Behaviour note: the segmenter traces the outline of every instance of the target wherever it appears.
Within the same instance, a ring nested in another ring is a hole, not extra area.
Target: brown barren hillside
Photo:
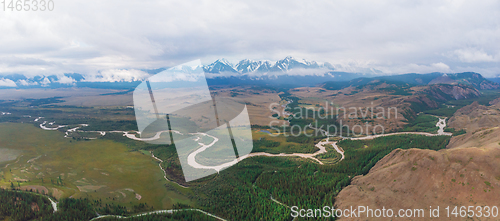
[[[489,106],[480,105],[478,102],[473,102],[473,103],[457,110],[455,114],[450,119],[448,122],[448,126],[457,129],[466,129],[467,132],[472,132],[478,129],[483,128],[487,128],[500,126],[500,111],[498,103],[493,103],[493,105]]]
[[[407,116],[416,116],[416,112],[410,107],[419,107],[438,108],[441,101],[466,99],[480,96],[480,92],[476,89],[467,85],[455,85],[439,84],[420,86],[403,86],[379,82],[378,80],[374,80],[367,85],[360,87],[349,86],[339,90],[327,90],[322,87],[303,87],[290,90],[290,93],[301,99],[300,102],[306,106],[322,106],[328,113],[336,116],[338,111],[337,122],[343,125],[347,125],[357,133],[362,132],[353,125],[364,125],[368,123],[373,128],[370,132],[374,130],[378,133],[383,132],[373,127],[376,125],[382,125],[385,133],[401,130],[407,123]],[[379,117],[371,117],[376,115],[380,113]]]
[[[284,120],[279,120],[271,116],[277,112],[283,113],[285,105],[279,96],[278,92],[267,89],[264,89],[248,87],[243,86],[239,87],[229,87],[223,86],[215,88],[211,88],[217,96],[224,97],[233,97],[240,100],[245,102],[248,110],[250,120],[252,125],[269,126],[273,122],[275,122],[271,125],[279,126],[288,123]]]
[[[438,151],[415,149],[404,150],[396,149],[377,163],[366,176],[356,176],[350,185],[341,191],[336,199],[336,208],[343,209],[360,206],[368,206],[373,209],[392,208],[396,214],[399,209],[424,209],[426,218],[417,218],[411,219],[398,217],[397,220],[466,220],[465,218],[451,219],[447,217],[445,207],[466,206],[500,206],[500,147],[488,147],[486,148],[462,148],[446,149]],[[429,206],[440,207],[440,218],[429,218]],[[340,220],[378,220],[363,218],[343,218]],[[476,218],[467,220],[499,220],[500,218]]]
[[[406,123],[406,119],[403,115],[404,111],[409,108],[409,103],[404,101],[410,96],[390,95],[390,92],[378,89],[389,86],[385,84],[381,84],[374,88],[357,89],[353,87],[349,87],[339,90],[325,90],[320,87],[311,87],[295,88],[289,92],[295,96],[300,98],[302,103],[314,106],[319,105],[326,109],[330,116],[338,116],[337,121],[338,123],[342,122],[342,125],[347,125],[357,133],[361,132],[353,126],[356,125],[364,125],[368,123],[372,126],[380,124],[385,130],[384,132],[396,131],[402,129]],[[377,117],[372,117],[372,109],[375,116],[379,113],[381,117]],[[381,133],[382,131],[377,130],[376,133]],[[373,129],[369,129],[371,133]]]
[[[458,136],[452,137],[448,145],[447,144],[447,149],[456,148],[480,147],[500,147],[500,127],[495,127],[493,128],[485,128],[481,129]]]

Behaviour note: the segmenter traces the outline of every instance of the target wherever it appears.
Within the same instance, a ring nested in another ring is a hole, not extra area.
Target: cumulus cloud
[[[92,82],[122,82],[141,81],[149,77],[149,74],[143,71],[138,70],[112,69],[108,69],[110,70],[101,71],[100,73],[93,75],[86,76],[85,81]]]
[[[13,81],[9,79],[2,79],[4,78],[0,79],[0,86],[3,87],[17,87],[17,84]]]
[[[76,82],[73,78],[65,76],[61,76],[57,81],[58,83],[65,84],[74,84]]]
[[[450,72],[450,70],[451,70],[449,66],[441,62],[437,63],[435,63],[431,64],[432,69],[434,69],[440,72]]]
[[[20,85],[25,86],[38,85],[38,84],[37,82],[33,82],[22,79],[17,81]]]
[[[484,62],[492,62],[499,61],[498,57],[496,58],[493,56],[485,52],[481,49],[473,48],[466,48],[462,49],[458,49],[453,52],[453,56],[454,54],[460,61],[469,63]]]
[[[437,62],[439,63],[433,63],[428,65],[426,64],[413,64],[415,63],[401,65],[381,66],[377,66],[377,69],[380,70],[385,73],[391,74],[412,73],[419,73],[421,74],[434,72],[449,73],[455,72],[446,64],[442,62]]]
[[[168,71],[166,72],[162,72],[155,75],[150,78],[149,79],[150,82],[179,82],[177,81],[184,82],[194,82],[199,81],[199,80],[204,78],[205,76],[203,72],[195,73],[190,73],[174,72]]]
[[[350,59],[352,60],[345,60],[343,59],[334,64],[333,65],[336,71],[344,72],[357,73],[370,73],[374,74],[382,72],[376,69],[377,65],[372,61],[361,61]],[[392,72],[387,72],[390,73]]]
[[[287,0],[269,1],[265,0],[245,1],[218,0],[210,2],[200,0],[188,1],[179,0],[163,1],[159,0],[145,1],[115,0],[104,1],[92,0],[56,1],[56,9],[49,13],[0,13],[0,74],[19,73],[29,75],[61,75],[65,73],[78,73],[86,75],[101,75],[105,79],[130,79],[129,73],[121,70],[140,70],[174,66],[189,60],[202,59],[206,63],[222,57],[232,59],[241,58],[278,60],[290,55],[318,61],[325,61],[335,64],[342,64],[346,60],[354,61],[348,68],[363,70],[384,69],[391,73],[401,70],[418,71],[425,67],[432,71],[446,69],[440,62],[447,64],[451,72],[463,67],[470,67],[492,74],[499,65],[500,39],[500,2],[492,0],[478,1],[449,1],[445,0],[429,1],[313,1]],[[113,72],[124,76],[105,77],[103,72]],[[486,61],[496,65],[484,65]]]

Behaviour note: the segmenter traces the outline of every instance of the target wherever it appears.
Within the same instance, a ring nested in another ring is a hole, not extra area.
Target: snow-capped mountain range
[[[288,73],[293,70],[302,69],[314,70],[314,69],[318,70],[318,73],[323,72],[323,73],[334,70],[334,66],[327,62],[321,63],[314,61],[307,61],[303,59],[296,59],[292,57],[286,57],[285,59],[279,60],[275,62],[267,61],[256,61],[248,59],[241,60],[236,64],[232,64],[225,59],[220,59],[216,61],[211,64],[204,67],[205,72],[210,73],[238,73],[242,74],[255,73],[271,73],[275,72],[277,74],[284,73]]]
[[[307,61],[303,59],[296,59],[292,57],[288,57],[274,62],[266,60],[254,61],[256,60],[245,59],[233,64],[225,59],[219,59],[210,64],[202,66],[207,78],[209,84],[284,84],[309,85],[334,80],[338,81],[343,80],[350,80],[360,76],[360,74],[341,72],[337,72],[332,64],[325,62]],[[20,74],[13,74],[0,76],[0,88],[21,88],[68,87],[95,87],[128,88],[135,85],[153,75],[154,75],[168,68],[158,68],[160,69],[142,70],[107,70],[91,75],[80,74],[76,73],[60,75],[32,76],[28,77]]]
[[[174,67],[173,70],[188,74],[204,70],[208,85],[280,85],[288,87],[307,86],[319,85],[329,81],[335,81],[348,85],[350,80],[367,81],[371,79],[389,79],[393,81],[401,81],[413,84],[454,83],[462,83],[471,84],[481,89],[498,88],[498,84],[493,84],[482,78],[478,78],[479,74],[473,73],[444,74],[439,72],[428,74],[409,74],[384,76],[382,72],[371,69],[364,73],[342,72],[337,70],[346,70],[345,67],[335,66],[327,62],[323,63],[288,57],[274,62],[264,60],[257,61],[246,59],[242,60],[233,64],[225,59],[219,59],[209,65],[201,65],[198,60],[196,64],[188,63]],[[138,70],[134,69],[128,70],[105,70],[92,75],[87,75],[75,73],[59,75],[33,76],[28,77],[21,74],[0,75],[0,88],[48,88],[81,87],[116,89],[123,89],[132,90],[143,81],[168,69],[160,68],[158,69]]]

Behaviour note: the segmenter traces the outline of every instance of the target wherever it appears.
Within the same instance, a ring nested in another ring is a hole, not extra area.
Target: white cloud
[[[92,82],[122,82],[141,81],[149,77],[149,74],[145,72],[138,70],[110,69],[109,70],[101,71],[100,73],[93,75],[89,75],[85,77],[85,81]]]
[[[457,72],[451,69],[448,65],[442,62],[438,62],[427,65],[428,64],[417,64],[413,63],[407,64],[381,64],[379,63],[373,64],[375,70],[388,74],[393,74],[416,73],[422,73],[420,74],[436,72],[447,73]],[[462,71],[464,70],[459,70]]]
[[[36,82],[30,82],[23,79],[22,79],[17,81],[20,85],[24,86],[37,85],[39,84]]]
[[[440,62],[447,63],[451,72],[467,66],[491,73],[500,62],[500,2],[492,0],[478,1],[342,1],[258,0],[245,2],[225,0],[205,1],[162,0],[142,1],[118,0],[101,1],[93,0],[56,1],[56,9],[48,13],[20,13],[8,12],[0,14],[0,74],[19,73],[29,75],[61,75],[65,73],[80,73],[86,75],[102,74],[108,70],[138,70],[150,68],[169,67],[194,59],[206,59],[210,62],[222,57],[278,60],[290,55],[318,61],[327,61],[333,64],[340,64],[346,60],[354,61],[349,67],[354,69],[369,70],[381,66],[391,74],[414,64],[440,70],[445,67],[432,65]],[[124,75],[123,79],[129,79],[128,72],[114,72]],[[497,65],[483,65],[486,61]],[[109,79],[122,79],[116,76]]]
[[[148,80],[151,82],[172,82],[176,81],[185,82],[195,82],[199,80],[204,78],[205,76],[203,72],[195,73],[187,73],[171,71],[165,71],[153,76]]]
[[[435,63],[431,64],[432,69],[436,70],[438,72],[450,72],[450,70],[451,70],[449,66],[441,62],[437,63]]]
[[[334,67],[336,71],[346,72],[359,73],[373,73],[378,71],[373,68],[374,67],[376,62],[370,61],[360,61],[351,59],[349,60],[342,60],[337,63],[333,64]]]
[[[463,48],[465,49],[460,49],[454,50],[453,55],[455,55],[460,61],[468,63],[485,62],[494,62],[499,60],[500,59],[493,57],[495,56],[490,55],[482,50],[474,48]]]
[[[57,82],[63,84],[74,84],[76,82],[73,78],[65,76],[61,76],[61,78],[60,76]]]
[[[17,87],[16,83],[13,81],[9,79],[2,79],[4,78],[0,79],[0,86],[5,87]]]

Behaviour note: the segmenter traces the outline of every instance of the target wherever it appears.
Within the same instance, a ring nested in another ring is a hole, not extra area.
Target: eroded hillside
[[[452,100],[460,100],[480,97],[481,93],[475,88],[469,85],[457,84],[453,85],[447,84],[437,84],[421,86],[416,86],[399,82],[392,82],[375,79],[362,85],[356,85],[352,81],[350,86],[339,89],[326,84],[321,87],[307,87],[292,89],[290,93],[299,98],[302,106],[312,106],[316,108],[323,107],[325,111],[336,116],[337,122],[348,126],[353,129],[357,134],[361,132],[354,125],[382,125],[385,133],[399,131],[403,129],[407,124],[415,119],[418,113],[426,110],[439,108],[442,103]],[[376,133],[383,132],[375,128]]]
[[[464,129],[468,132],[472,132],[476,130],[481,128],[485,128],[496,127],[500,125],[500,105],[498,99],[491,102],[491,106],[480,105],[477,101],[456,111],[456,113],[450,119],[448,123],[450,127],[455,128],[455,130]]]
[[[464,206],[498,206],[498,197],[500,193],[500,148],[496,147],[477,148],[457,148],[438,151],[416,149],[402,150],[398,149],[393,151],[376,164],[367,175],[355,177],[350,185],[341,191],[336,199],[336,208],[344,209],[353,206],[368,206],[374,209],[390,208],[396,211],[400,209],[424,209],[426,217],[429,217],[428,210],[430,205],[434,208],[440,206],[440,218],[435,220],[448,220],[445,207]],[[344,220],[367,220],[361,218],[355,219],[348,218]],[[397,220],[406,220],[401,217]],[[490,220],[484,218],[480,220]]]

